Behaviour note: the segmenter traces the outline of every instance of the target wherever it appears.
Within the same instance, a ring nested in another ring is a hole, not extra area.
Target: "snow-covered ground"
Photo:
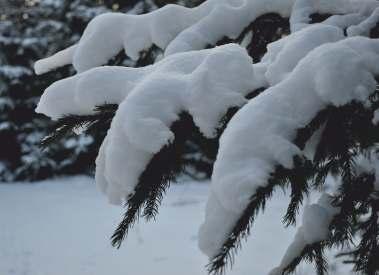
[[[180,275],[197,275],[206,274],[205,267],[207,259],[197,247],[197,231],[202,221],[209,188],[207,183],[190,183],[173,185],[165,198],[156,222],[145,223],[141,221],[130,234],[119,251],[110,245],[109,238],[118,222],[123,210],[119,207],[111,206],[95,187],[92,179],[84,176],[58,179],[32,184],[0,184],[0,275],[7,275]],[[271,201],[264,215],[259,218],[248,241],[238,255],[233,270],[226,273],[232,275],[264,275],[279,262],[294,233],[294,228],[284,229],[280,221],[288,201],[282,193],[277,193]],[[313,275],[312,268],[303,266],[296,274]],[[332,271],[332,275],[348,273]]]

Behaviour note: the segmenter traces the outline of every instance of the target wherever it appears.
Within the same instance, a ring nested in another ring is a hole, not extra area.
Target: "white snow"
[[[355,14],[359,14],[366,15],[374,11],[379,5],[378,1],[372,0],[332,0],[334,1],[326,0],[296,0],[290,18],[291,32],[295,32],[299,30],[309,26],[310,15],[319,13],[320,14],[334,14],[330,19],[329,24],[335,19],[331,19],[336,16],[341,19],[340,15]],[[350,24],[354,22],[355,17],[342,17],[346,20],[350,20]],[[340,21],[334,21],[336,22],[343,23]]]
[[[338,208],[333,207],[331,203],[331,198],[327,193],[323,193],[317,203],[305,206],[302,218],[302,226],[299,227],[293,241],[286,251],[279,266],[271,271],[268,275],[281,275],[283,271],[302,251],[306,245],[312,244],[326,239],[329,232],[329,225],[333,218],[338,212]]]
[[[361,37],[357,37],[323,45],[310,52],[305,58],[301,60],[293,71],[285,80],[270,88],[243,107],[230,121],[220,140],[220,146],[212,177],[212,190],[207,207],[205,220],[200,230],[199,246],[210,258],[217,253],[226,237],[248,204],[258,187],[267,185],[270,175],[278,164],[291,169],[294,156],[303,154],[300,150],[292,141],[295,137],[297,129],[306,126],[317,113],[328,105],[340,106],[348,103],[353,100],[365,101],[370,94],[375,91],[376,84],[375,77],[379,72],[379,52],[378,41]]]
[[[301,30],[268,45],[267,53],[262,57],[262,63],[268,67],[265,75],[270,87],[284,80],[293,70],[301,59],[302,59],[313,49],[326,43],[336,42],[343,39],[344,35],[342,29],[332,26],[316,24]]]
[[[0,65],[0,75],[3,75],[9,78],[14,79],[20,78],[25,75],[31,75],[32,73],[33,72],[29,69],[25,67],[21,66],[1,65]]]
[[[60,52],[52,56],[36,62],[35,69],[38,74],[43,73],[64,65],[72,63],[78,72],[82,72],[91,68],[105,64],[110,59],[123,49],[129,57],[136,60],[141,52],[155,45],[165,50],[165,56],[175,53],[202,49],[209,45],[213,45],[224,37],[235,38],[241,33],[243,29],[260,16],[267,13],[277,13],[285,17],[291,16],[291,30],[294,32],[308,26],[309,16],[313,13],[332,13],[336,14],[357,13],[369,13],[379,6],[379,2],[372,0],[338,0],[333,1],[323,0],[268,0],[264,1],[258,0],[209,0],[192,9],[176,5],[167,5],[150,13],[141,15],[114,13],[101,14],[93,19],[86,28],[78,44]],[[374,22],[375,17],[369,22]]]
[[[207,258],[197,249],[196,235],[197,227],[201,221],[209,186],[205,183],[191,183],[172,186],[164,200],[157,221],[148,223],[142,222],[134,227],[120,250],[111,247],[109,238],[121,217],[123,210],[118,207],[110,207],[96,190],[92,178],[82,177],[72,177],[29,184],[0,184],[0,275],[7,275],[143,275],[206,275]],[[258,219],[254,234],[240,254],[233,269],[227,273],[231,275],[265,274],[270,267],[275,265],[280,259],[295,232],[291,229],[285,230],[280,223],[281,214],[289,201],[279,192],[274,197],[266,215]],[[312,267],[302,266],[299,270],[299,274],[313,275]],[[332,274],[336,275],[349,273],[340,271]]]
[[[42,59],[36,62],[34,66],[34,71],[35,69],[36,74],[42,74],[50,71],[56,68],[56,63],[59,63],[59,66],[62,66],[70,64],[74,53],[77,46],[75,45],[74,45],[59,52],[58,52],[49,58]]]
[[[181,112],[185,111],[192,115],[194,122],[206,137],[214,137],[222,119],[229,107],[240,106],[246,103],[245,95],[259,87],[259,82],[255,81],[253,67],[250,59],[245,50],[235,44],[230,44],[211,50],[183,53],[164,59],[155,65],[157,69],[137,85],[120,105],[97,158],[96,181],[112,203],[121,203],[133,192],[140,176],[151,159],[165,145],[174,141],[174,134],[170,129],[171,124],[178,119]],[[233,73],[238,70],[238,74]]]
[[[294,155],[311,155],[313,143],[303,152],[292,142],[298,129],[307,125],[318,112],[329,105],[341,106],[355,100],[364,102],[376,87],[375,75],[379,75],[379,41],[362,37],[377,23],[379,2],[372,0],[209,0],[197,7],[190,9],[174,5],[169,5],[145,15],[137,15],[113,13],[100,15],[90,22],[78,44],[35,63],[36,73],[43,73],[72,62],[78,72],[76,76],[56,82],[45,91],[36,110],[55,119],[67,114],[89,114],[95,106],[105,103],[118,103],[119,108],[100,150],[96,163],[96,182],[112,203],[121,203],[133,192],[140,176],[153,156],[165,145],[170,144],[176,138],[169,128],[183,110],[192,115],[195,123],[206,137],[214,137],[222,117],[229,107],[242,106],[246,103],[245,95],[263,86],[268,89],[245,105],[233,118],[221,138],[219,152],[212,177],[212,184],[204,222],[200,229],[199,246],[210,257],[215,255],[258,187],[264,186],[277,165],[292,169]],[[245,50],[238,45],[232,44],[201,51],[224,37],[235,38],[257,17],[272,11],[290,19],[292,34],[269,45],[267,53],[259,64],[253,64]],[[324,238],[326,230],[312,231],[315,221],[325,228],[331,216],[322,200],[306,208],[306,214],[315,219],[303,218],[303,225],[279,268],[306,244]],[[149,49],[153,44],[166,51],[160,62],[143,68],[99,67],[123,49],[133,59],[137,59],[141,51]],[[334,14],[323,23],[310,26],[310,17],[312,13]],[[344,29],[348,35],[353,38],[345,38]]]
[[[156,64],[142,68],[106,67],[99,67],[57,82],[47,88],[38,105],[36,111],[56,119],[66,114],[85,114],[93,112],[93,108],[104,103],[116,103],[120,104],[107,135],[107,142],[104,141],[97,160],[96,180],[101,189],[105,192],[112,203],[120,203],[133,192],[140,176],[151,159],[163,146],[173,141],[174,135],[170,129],[171,124],[179,118],[179,114],[185,111],[192,115],[195,123],[206,137],[214,137],[222,119],[230,107],[240,106],[246,103],[245,95],[266,84],[260,71],[256,73],[252,62],[245,49],[235,44],[229,44],[211,49],[178,54],[165,58]]]
[[[292,5],[295,0],[208,0],[199,6],[191,9],[176,5],[167,5],[148,14],[138,15],[115,13],[108,13],[97,16],[89,23],[77,45],[45,59],[38,61],[35,65],[36,73],[43,73],[64,65],[72,63],[78,72],[82,72],[91,68],[105,64],[109,59],[124,49],[127,55],[133,59],[138,59],[140,52],[149,48],[154,44],[162,49],[166,49],[166,56],[175,53],[202,49],[209,45],[214,44],[225,36],[232,38],[237,37],[245,27],[261,15],[266,13],[275,12],[287,17],[290,15]]]
[[[364,36],[368,36],[371,29],[373,29],[379,21],[379,8],[376,8],[373,13],[360,23],[361,24],[350,26],[347,30],[347,34],[350,36],[356,36],[360,35]]]
[[[109,67],[105,66],[92,69],[88,71],[56,82],[49,86],[44,92],[36,108],[36,112],[44,114],[54,119],[58,119],[67,114],[90,114],[94,112],[94,107],[106,103],[110,103],[119,104],[133,88],[140,79],[146,75],[148,68],[143,68],[139,69],[124,67]]]

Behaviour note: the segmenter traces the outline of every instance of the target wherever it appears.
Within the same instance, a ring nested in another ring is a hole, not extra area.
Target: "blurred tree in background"
[[[87,23],[95,16],[102,13],[116,11],[139,14],[148,12],[169,3],[177,3],[189,6],[198,5],[202,0],[186,0],[182,1],[166,0],[51,0],[1,0],[0,5],[0,176],[0,181],[33,180],[38,180],[61,174],[69,174],[90,173],[100,144],[105,134],[100,132],[93,135],[73,135],[46,149],[42,150],[39,145],[42,138],[47,135],[48,131],[52,124],[48,119],[35,113],[34,109],[42,92],[47,86],[56,81],[74,74],[72,67],[67,67],[39,76],[35,75],[32,68],[35,61],[39,59],[50,55],[77,42]],[[211,164],[214,153],[210,153],[209,160],[197,154],[198,146],[193,143],[188,146],[187,160],[192,166],[189,173],[195,176],[199,170],[205,178],[211,171]],[[139,66],[152,63],[157,55],[153,50],[141,56],[141,60],[133,62],[120,55],[112,64],[132,66]]]

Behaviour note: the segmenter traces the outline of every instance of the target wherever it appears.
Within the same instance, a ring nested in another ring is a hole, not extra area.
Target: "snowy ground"
[[[164,201],[157,221],[146,224],[142,222],[137,225],[119,251],[110,246],[109,238],[119,219],[123,209],[108,204],[103,196],[96,189],[91,178],[84,177],[73,177],[32,184],[0,184],[0,275],[170,275],[196,275],[206,274],[204,266],[207,260],[197,247],[197,231],[202,220],[209,185],[202,183],[189,183],[172,186]],[[287,200],[283,195],[278,193],[270,203],[264,216],[259,218],[252,235],[237,258],[233,270],[227,273],[231,275],[263,275],[272,267],[277,265],[294,232],[293,228],[284,230],[280,222]],[[311,267],[301,267],[297,273],[306,275],[313,274]],[[331,275],[348,273],[332,271]]]

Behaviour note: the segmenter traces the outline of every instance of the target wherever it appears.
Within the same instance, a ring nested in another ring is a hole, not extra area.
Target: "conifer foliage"
[[[269,0],[209,0],[192,9],[171,5],[139,17],[118,14],[99,17],[90,23],[78,44],[61,54],[54,55],[38,62],[35,67],[38,74],[71,62],[78,71],[76,76],[56,82],[45,91],[36,110],[59,121],[55,131],[45,141],[46,146],[69,130],[80,128],[88,129],[109,128],[96,161],[96,182],[112,203],[124,203],[126,212],[112,237],[112,245],[119,247],[132,226],[141,217],[149,220],[156,217],[159,206],[169,185],[189,165],[185,158],[190,144],[201,150],[195,150],[215,161],[212,173],[212,184],[204,222],[199,231],[199,247],[210,259],[208,271],[217,275],[234,262],[234,258],[244,239],[254,232],[254,220],[268,207],[271,196],[278,189],[288,190],[290,202],[283,214],[283,226],[300,226],[281,263],[268,274],[291,274],[302,261],[312,262],[318,274],[326,274],[329,266],[324,251],[336,248],[356,272],[375,275],[379,273],[379,181],[378,177],[379,93],[377,82],[379,75],[379,43],[376,38],[379,24],[379,2],[368,0],[361,1]],[[152,65],[139,68],[99,67],[115,55],[115,48],[102,50],[100,32],[113,24],[122,24],[125,32],[112,31],[108,36],[115,41],[114,46],[134,58],[136,54],[156,53],[157,61]],[[304,199],[315,193],[322,194],[316,202],[305,206]],[[139,41],[130,40],[136,30],[127,28],[138,25]],[[70,108],[57,108],[57,94],[61,103],[65,103]],[[101,85],[108,87],[107,91],[94,95]],[[96,56],[90,60],[84,51],[97,52]],[[170,15],[181,21],[173,27]],[[326,179],[332,179],[332,186],[326,185]],[[62,96],[62,89],[72,89]]]

